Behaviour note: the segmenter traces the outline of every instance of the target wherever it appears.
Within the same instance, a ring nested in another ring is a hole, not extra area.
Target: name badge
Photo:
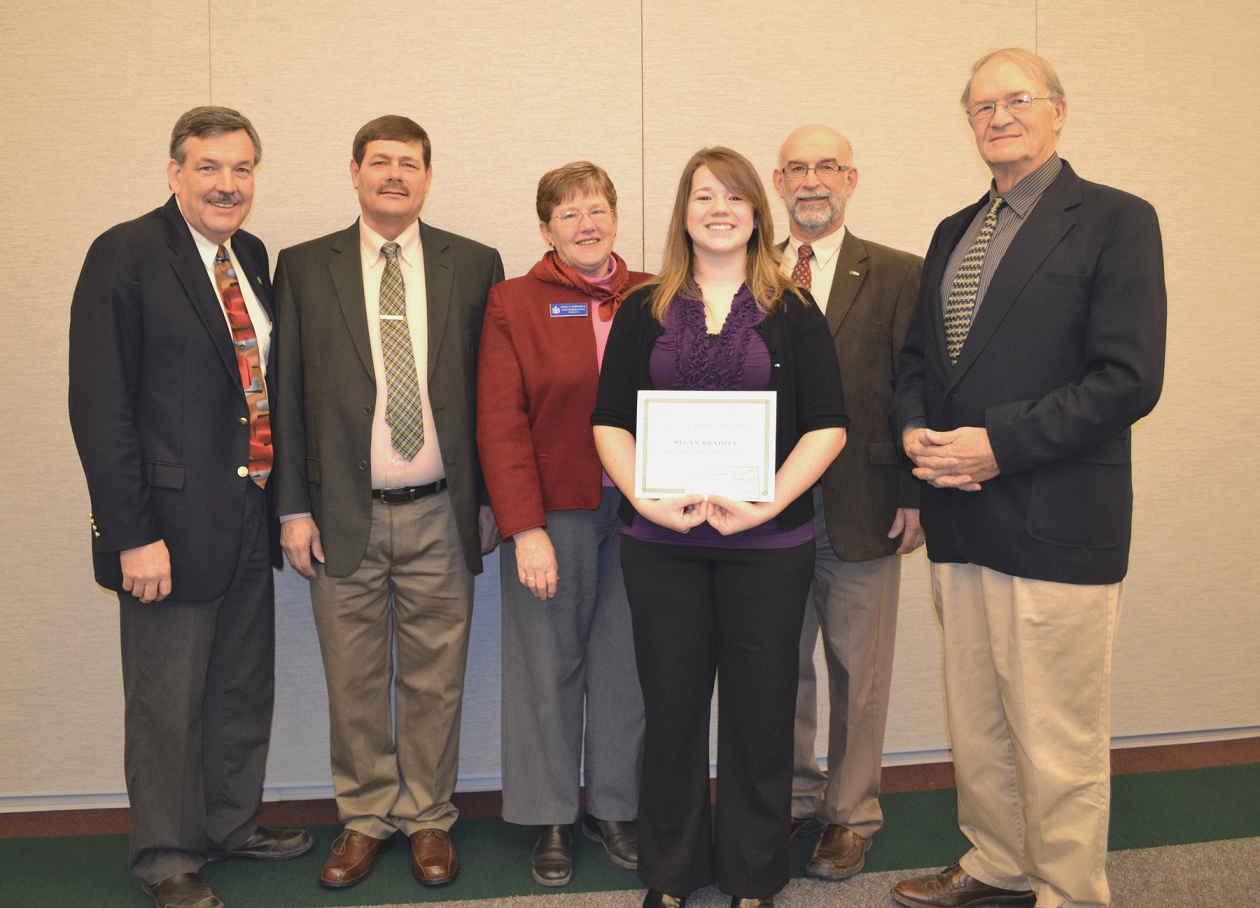
[[[575,317],[586,317],[589,315],[588,304],[584,302],[574,302],[572,303],[563,303],[551,304],[550,309],[550,316],[554,318]]]

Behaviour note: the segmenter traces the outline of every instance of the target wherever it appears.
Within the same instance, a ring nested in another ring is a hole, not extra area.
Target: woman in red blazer
[[[644,719],[619,551],[618,492],[601,468],[590,425],[604,349],[613,317],[625,293],[651,276],[633,271],[612,251],[617,229],[617,192],[604,169],[583,160],[546,173],[539,182],[536,202],[540,233],[551,249],[526,275],[496,285],[489,294],[481,340],[478,382],[478,448],[493,511],[505,543],[501,554],[503,816],[508,822],[542,827],[530,861],[536,883],[562,887],[572,878],[572,829],[579,813],[579,789],[585,769],[586,803],[583,832],[604,845],[612,861],[631,870],[637,865],[636,817]]]

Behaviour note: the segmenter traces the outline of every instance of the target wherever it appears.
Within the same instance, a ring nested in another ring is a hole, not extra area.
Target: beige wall
[[[1260,729],[1260,598],[1256,411],[1260,395],[1254,360],[1260,345],[1260,192],[1254,169],[1260,129],[1249,94],[1260,79],[1260,10],[1253,2],[976,2],[838,3],[790,16],[782,4],[731,0],[577,3],[427,2],[380,12],[360,0],[295,4],[217,0],[201,3],[8,0],[0,9],[0,342],[5,368],[0,371],[0,572],[7,579],[0,600],[0,808],[117,801],[121,785],[121,702],[115,606],[90,580],[86,494],[65,416],[67,307],[84,253],[96,234],[165,200],[164,151],[174,118],[196,103],[236,105],[260,128],[266,154],[251,226],[272,250],[348,225],[357,210],[346,170],[353,131],[384,111],[414,116],[433,136],[435,179],[426,219],[499,247],[509,275],[522,273],[541,253],[531,199],[541,171],[583,156],[606,165],[622,195],[619,249],[634,266],[654,266],[679,169],[702,143],[727,143],[752,157],[768,180],[778,143],[793,126],[820,119],[844,130],[854,142],[861,179],[848,219],[856,234],[922,253],[938,219],[979,197],[987,182],[955,100],[973,58],[1008,43],[1037,48],[1057,65],[1071,102],[1062,151],[1083,176],[1139,193],[1157,205],[1164,228],[1171,305],[1165,398],[1135,434],[1136,534],[1115,666],[1114,731],[1124,741],[1204,737]],[[303,585],[288,571],[278,581],[278,696],[269,785],[274,796],[324,793],[328,784],[323,679]],[[927,598],[924,559],[907,558],[887,758],[914,759],[944,751],[937,635]],[[461,785],[498,787],[498,636],[496,567],[478,585]]]

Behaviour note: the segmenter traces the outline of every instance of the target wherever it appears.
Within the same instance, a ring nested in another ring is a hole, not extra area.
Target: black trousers
[[[640,836],[638,876],[649,888],[681,897],[716,880],[722,892],[735,897],[773,897],[789,880],[789,840],[795,703],[799,666],[799,640],[815,555],[814,542],[788,549],[763,550],[681,546],[642,542],[623,536],[621,554],[634,631],[636,658],[645,707],[646,727],[638,825]],[[710,708],[715,674],[718,682],[717,811],[710,817],[709,756]]]
[[[169,599],[145,604],[125,592],[120,594],[120,623],[125,709],[125,774],[132,816],[130,856],[133,875],[150,886],[176,875],[201,869],[209,849],[236,848],[253,834],[259,809],[272,720],[274,680],[274,581],[270,557],[265,494],[252,483],[246,501],[242,547],[236,573],[225,595],[211,602],[188,602]]]

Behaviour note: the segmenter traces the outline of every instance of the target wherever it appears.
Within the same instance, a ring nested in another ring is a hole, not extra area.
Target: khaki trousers
[[[883,746],[891,683],[902,558],[895,555],[866,562],[850,563],[839,560],[828,538],[821,490],[814,488],[817,551],[810,600],[805,612],[800,649],[800,675],[796,706],[793,787],[793,816],[803,818],[816,815],[828,824],[841,825],[868,839],[884,825],[879,802]],[[817,682],[813,656],[821,626],[827,668],[830,709],[827,773],[821,770],[816,758],[817,712]]]
[[[957,782],[959,824],[974,847],[959,861],[967,873],[993,886],[1037,892],[1039,908],[1109,904],[1109,892],[1105,875],[1110,791],[1110,689],[1111,659],[1123,585],[1075,585],[1023,579],[971,564],[933,563],[931,569],[934,604],[942,627],[946,704]]]
[[[347,578],[332,578],[320,571],[311,584],[311,596],[328,686],[331,766],[340,819],[348,829],[382,839],[400,830],[407,836],[422,828],[450,829],[459,813],[450,801],[457,777],[461,710],[474,581],[465,564],[448,492],[444,491],[408,504],[386,504],[373,500],[373,519],[367,550],[357,570]]]

